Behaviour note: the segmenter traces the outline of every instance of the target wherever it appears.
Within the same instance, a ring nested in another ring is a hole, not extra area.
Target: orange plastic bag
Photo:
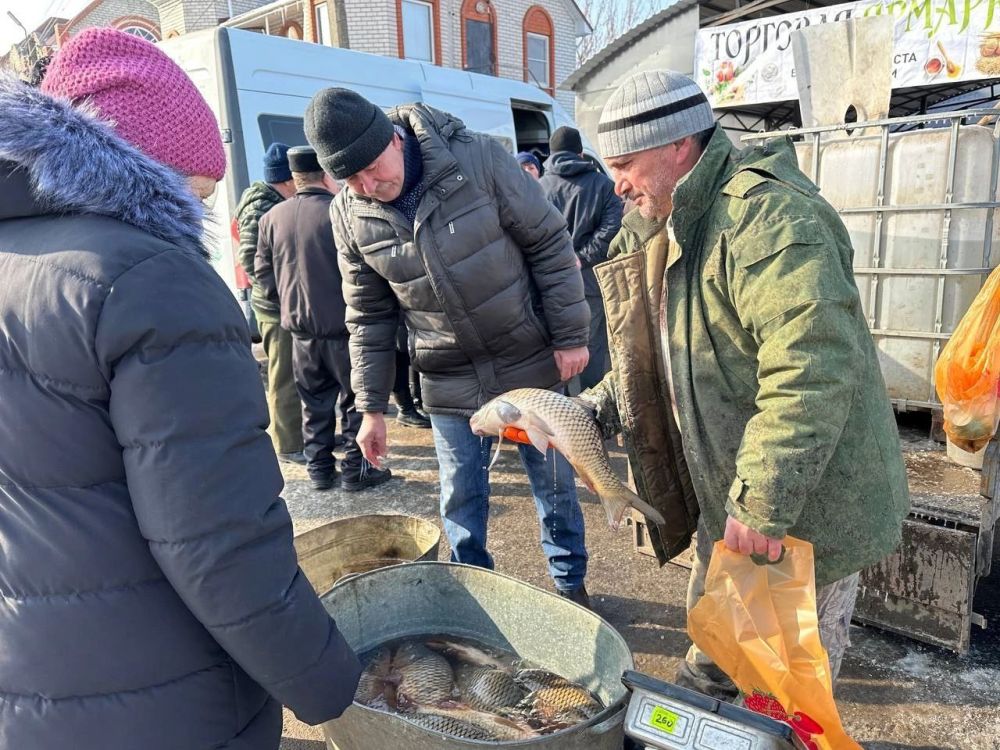
[[[1000,414],[998,407],[998,384],[1000,380],[1000,268],[993,271],[954,331],[935,365],[935,386],[944,410],[944,428],[952,443],[968,452],[975,452],[987,444],[996,431]]]
[[[749,557],[729,550],[722,541],[716,543],[707,573],[705,594],[688,615],[688,630],[693,641],[732,679],[744,695],[745,707],[789,724],[809,750],[862,750],[844,731],[833,696],[828,657],[819,637],[812,544],[785,536],[785,554],[782,562],[759,566]]]

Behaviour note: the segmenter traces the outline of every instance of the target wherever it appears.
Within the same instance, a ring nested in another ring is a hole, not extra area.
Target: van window
[[[291,147],[308,145],[304,132],[304,119],[281,115],[262,114],[257,117],[262,139],[265,149],[275,142],[283,143]]]
[[[546,154],[548,153],[548,143],[550,135],[550,127],[549,122],[544,113],[538,110],[524,109],[514,106],[512,110],[514,118],[518,151],[525,151],[538,150]]]

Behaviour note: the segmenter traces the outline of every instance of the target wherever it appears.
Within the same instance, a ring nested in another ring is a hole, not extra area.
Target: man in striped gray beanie
[[[718,542],[734,552],[777,563],[788,536],[808,541],[813,549],[819,633],[835,679],[847,646],[860,571],[891,553],[899,543],[908,505],[906,478],[895,422],[853,275],[851,238],[838,215],[799,168],[791,141],[777,137],[760,146],[739,151],[714,119],[707,99],[690,78],[667,70],[634,74],[609,98],[598,127],[599,143],[619,196],[631,198],[638,209],[626,214],[605,262],[594,267],[607,313],[613,371],[579,398],[591,405],[606,439],[622,432],[638,494],[664,516],[665,524],[648,523],[648,539],[662,564],[688,547],[694,529],[699,533],[687,604],[694,613],[706,590],[706,572]],[[673,682],[721,698],[734,698],[737,688],[712,660],[713,641],[693,645]]]
[[[693,167],[714,130],[714,116],[707,98],[695,82],[686,76],[670,71],[648,71],[633,75],[614,92],[604,107],[598,129],[599,148],[612,173],[622,173],[619,195],[632,201],[645,218],[665,218],[670,213],[672,193],[679,179]]]

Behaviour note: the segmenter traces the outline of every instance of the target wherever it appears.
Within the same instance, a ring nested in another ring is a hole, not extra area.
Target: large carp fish
[[[586,408],[570,398],[549,390],[526,388],[510,391],[488,402],[470,418],[470,427],[476,435],[499,438],[494,464],[507,427],[513,427],[524,431],[532,445],[544,454],[552,447],[564,456],[587,487],[597,495],[603,504],[611,528],[618,530],[626,509],[631,506],[656,523],[664,523],[663,516],[621,482],[612,469],[599,427]]]

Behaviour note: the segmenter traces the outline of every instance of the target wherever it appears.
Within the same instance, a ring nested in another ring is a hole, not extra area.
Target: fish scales
[[[424,642],[427,647],[445,654],[465,664],[483,667],[492,667],[500,670],[509,671],[519,660],[512,654],[496,655],[482,647],[475,646],[471,644],[442,637],[436,637]]]
[[[542,669],[523,669],[516,671],[513,677],[516,683],[523,687],[527,691],[532,692],[547,687],[571,686],[574,684],[565,678],[555,673]]]
[[[429,714],[402,714],[405,719],[421,727],[459,738],[477,740],[492,740],[497,739],[482,729],[471,724],[449,716]]]
[[[505,427],[511,426],[524,430],[539,451],[550,444],[566,458],[580,477],[599,497],[605,508],[610,526],[615,529],[619,528],[625,511],[630,505],[657,523],[665,523],[661,514],[642,500],[618,478],[611,466],[600,428],[585,407],[573,400],[556,392],[540,389],[527,388],[512,390],[492,400],[475,413],[470,420],[470,426],[477,435],[501,435]]]
[[[384,696],[385,682],[366,670],[361,676],[359,680],[354,699],[357,702],[367,706],[371,706],[377,703],[379,698]]]
[[[584,720],[597,715],[604,707],[587,689],[572,684],[539,688],[525,697],[517,707],[530,713],[530,715],[549,720],[565,720],[569,719]]]
[[[505,740],[524,739],[536,736],[537,732],[522,721],[475,709],[467,705],[450,702],[431,706],[415,706],[414,710],[421,714],[445,716],[474,726],[496,739]]]
[[[398,680],[397,699],[400,703],[413,703],[428,704],[450,699],[454,684],[453,670],[446,658],[418,643],[407,643],[398,648],[394,657],[392,670]]]
[[[359,680],[355,696],[356,701],[365,705],[373,707],[385,704],[385,690],[391,667],[391,651],[381,646],[371,654],[365,661],[365,667]]]
[[[487,667],[482,667],[471,670],[463,670],[459,673],[457,682],[463,698],[474,708],[488,710],[513,706],[525,697],[526,691],[520,687],[509,673]]]

